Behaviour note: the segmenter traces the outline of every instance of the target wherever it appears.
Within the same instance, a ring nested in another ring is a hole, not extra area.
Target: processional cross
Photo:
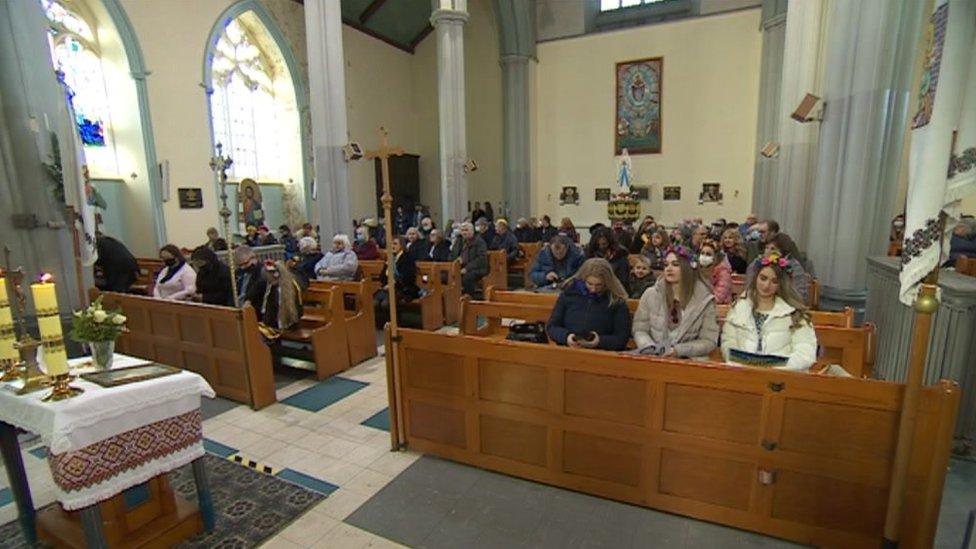
[[[223,221],[224,237],[227,244],[227,260],[230,272],[232,294],[234,307],[239,307],[239,301],[236,277],[236,263],[233,253],[233,240],[230,233],[229,219],[232,212],[227,205],[228,196],[226,191],[227,179],[227,170],[234,164],[231,157],[222,155],[222,144],[216,143],[217,154],[210,161],[210,169],[217,174],[220,191],[221,208],[219,214]]]
[[[393,374],[394,379],[388,380],[394,391],[396,406],[391,406],[391,433],[392,445],[395,449],[400,446],[399,433],[396,416],[401,415],[399,409],[401,400],[399,393],[398,342],[400,338],[398,332],[397,307],[394,272],[395,259],[392,249],[393,236],[392,213],[392,207],[393,199],[390,188],[389,165],[388,161],[391,156],[399,156],[404,154],[402,147],[388,145],[388,132],[386,128],[381,126],[379,130],[380,142],[380,149],[373,151],[368,151],[365,156],[368,159],[380,159],[383,188],[383,193],[381,200],[384,212],[384,223],[386,238],[387,260],[387,288],[390,311],[390,333],[391,337],[386,350],[387,354],[392,356]]]

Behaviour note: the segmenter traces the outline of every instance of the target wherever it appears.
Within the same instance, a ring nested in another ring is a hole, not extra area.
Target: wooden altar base
[[[168,475],[159,475],[142,486],[131,489],[148,492],[148,496],[137,502],[127,502],[124,492],[99,504],[102,520],[102,529],[108,547],[129,549],[168,548],[203,531],[203,522],[196,503],[175,495],[169,484]],[[58,504],[54,504],[37,513],[37,524],[39,539],[56,547],[66,547],[76,549],[86,549],[85,538],[79,511],[66,511]]]

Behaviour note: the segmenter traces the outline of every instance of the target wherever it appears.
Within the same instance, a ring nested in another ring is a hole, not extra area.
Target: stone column
[[[758,120],[752,210],[762,217],[772,217],[772,196],[776,189],[778,157],[767,158],[758,153],[767,143],[780,141],[779,135],[781,114],[780,99],[783,75],[783,59],[786,36],[787,5],[785,0],[764,0],[762,4],[762,50]]]
[[[328,239],[337,232],[350,232],[351,226],[348,186],[348,167],[343,157],[342,148],[349,141],[347,123],[342,34],[341,7],[339,2],[332,0],[306,0],[305,9],[312,136],[314,200],[321,238]]]
[[[823,287],[823,306],[831,308],[847,305],[862,307],[866,296],[867,255],[884,255],[888,230],[897,195],[898,175],[903,156],[904,142],[913,95],[912,72],[916,63],[924,18],[925,2],[890,2],[886,0],[866,0],[859,2],[830,2],[824,22],[831,33],[824,60],[823,94],[826,104],[816,159],[817,174],[806,196],[807,237],[798,241],[812,261]]]
[[[467,10],[467,0],[433,0],[433,11],[430,20],[436,31],[438,66],[439,142],[442,209],[442,218],[445,222],[451,219],[460,220],[468,214],[468,196],[464,166],[467,160],[466,145],[464,59],[463,29],[469,17]]]
[[[530,214],[530,131],[529,94],[529,67],[530,57],[523,55],[507,55],[501,57],[503,94],[503,140],[504,194],[510,217],[516,219]]]

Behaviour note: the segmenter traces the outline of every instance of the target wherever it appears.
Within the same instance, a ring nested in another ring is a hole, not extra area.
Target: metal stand
[[[36,515],[29,487],[15,427],[4,422],[0,422],[0,449],[10,485],[18,511],[18,520],[25,540],[29,546],[33,547],[37,545]]]
[[[236,262],[233,255],[234,247],[229,222],[231,211],[227,205],[228,196],[226,191],[227,179],[227,170],[234,164],[231,157],[222,155],[222,144],[218,143],[216,147],[217,155],[210,160],[210,167],[216,174],[219,181],[221,206],[219,214],[222,219],[225,240],[227,244],[228,265],[229,266],[234,307],[240,307],[236,276]]]
[[[192,462],[192,469],[196,485],[198,500],[198,505],[205,531],[212,531],[215,526],[215,518],[214,509],[203,457],[201,457]]]

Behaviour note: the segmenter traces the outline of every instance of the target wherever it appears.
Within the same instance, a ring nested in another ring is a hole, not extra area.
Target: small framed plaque
[[[609,201],[611,196],[610,188],[595,188],[595,201]]]
[[[640,201],[646,201],[650,200],[650,188],[646,186],[632,186],[632,192],[636,194],[636,199]]]
[[[663,189],[663,201],[677,201],[681,200],[681,186],[664,186]]]
[[[81,374],[80,378],[103,387],[108,388],[149,380],[175,374],[183,371],[171,366],[154,363],[152,364]]]
[[[203,208],[202,192],[201,188],[178,188],[179,207],[182,209],[199,209]]]

